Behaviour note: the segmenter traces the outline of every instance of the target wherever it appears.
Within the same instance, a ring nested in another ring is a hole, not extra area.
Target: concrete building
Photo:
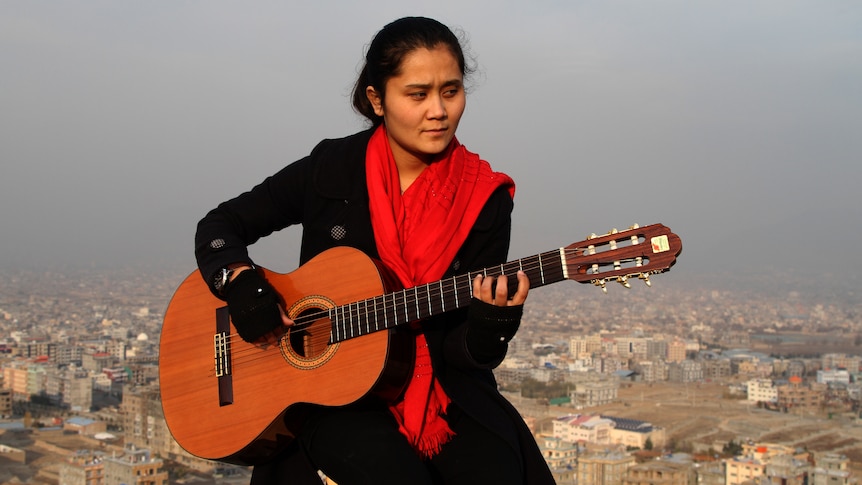
[[[602,418],[611,420],[614,424],[610,434],[610,440],[612,444],[618,444],[630,448],[645,449],[648,441],[655,447],[659,448],[665,445],[666,440],[665,429],[654,426],[648,422],[632,419],[609,416],[602,416]]]
[[[104,462],[104,485],[168,485],[168,472],[162,470],[163,460],[150,457],[150,450],[143,450],[127,447],[122,457],[105,457]]]
[[[542,436],[537,439],[540,450],[558,485],[576,484],[576,480],[577,462],[579,454],[578,444],[551,436]]]
[[[807,461],[788,454],[783,454],[770,459],[766,466],[763,483],[767,484],[786,485],[809,485],[809,478],[811,471],[810,463]]]
[[[685,361],[674,363],[668,363],[668,380],[672,382],[680,382],[684,383],[689,382],[697,382],[703,380],[703,369],[702,364],[698,361],[685,360]]]
[[[635,465],[635,457],[625,453],[614,451],[605,451],[601,452],[593,452],[581,456],[578,461],[578,470],[577,483],[581,484],[600,485],[616,485],[620,484],[625,476],[628,468]]]
[[[766,462],[752,457],[739,456],[726,460],[725,465],[725,481],[726,485],[741,485],[749,483],[759,483],[766,470]]]
[[[753,379],[746,382],[747,394],[747,401],[754,403],[761,402],[774,404],[778,402],[778,391],[771,379]]]
[[[816,373],[816,382],[829,385],[834,384],[840,384],[845,386],[850,384],[850,373],[845,369],[830,369],[828,370],[818,370]]]
[[[104,454],[95,452],[81,451],[70,457],[63,463],[59,466],[59,485],[106,485],[104,474]]]
[[[777,393],[778,406],[782,409],[786,409],[789,412],[805,412],[818,409],[822,401],[823,393],[804,385],[802,379],[796,376],[792,376],[785,385],[778,386]]]
[[[695,485],[698,483],[695,471],[690,464],[667,461],[651,461],[631,466],[627,469],[626,474],[621,481],[621,485]]]
[[[686,360],[686,345],[684,341],[680,339],[675,339],[668,343],[667,350],[667,356],[666,358],[667,362],[672,362],[677,363],[682,362]]]
[[[859,483],[858,481],[850,472],[848,468],[849,460],[847,456],[835,453],[824,453],[815,457],[815,467],[812,471],[812,485],[847,485]]]
[[[558,418],[553,421],[553,437],[569,442],[574,443],[582,442],[594,444],[606,445],[611,443],[611,432],[614,426],[614,422],[610,420],[597,415],[569,415]]]

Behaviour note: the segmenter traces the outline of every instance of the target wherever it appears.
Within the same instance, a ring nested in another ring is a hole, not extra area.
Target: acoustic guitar
[[[241,341],[231,323],[225,303],[213,296],[197,270],[188,276],[177,289],[167,309],[160,338],[159,376],[162,406],[169,430],[181,447],[199,457],[249,466],[268,460],[291,442],[310,406],[343,406],[374,392],[389,400],[399,396],[413,363],[413,338],[403,325],[470,305],[473,278],[478,274],[514,276],[519,269],[527,273],[532,289],[567,279],[604,288],[610,281],[628,285],[637,278],[649,284],[650,276],[669,270],[682,250],[680,238],[663,225],[656,224],[595,236],[568,246],[481,270],[406,289],[401,288],[381,263],[352,248],[340,247],[325,251],[289,274],[260,269],[282,298],[287,314],[297,323],[285,331],[276,345],[254,345]]]

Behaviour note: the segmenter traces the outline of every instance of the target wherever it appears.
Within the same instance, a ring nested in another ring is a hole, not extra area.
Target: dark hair
[[[420,48],[432,49],[441,45],[448,48],[457,61],[462,75],[466,77],[471,70],[466,64],[463,48],[458,38],[447,26],[433,19],[422,17],[406,17],[391,22],[377,33],[368,48],[364,65],[353,88],[353,106],[356,111],[371,121],[373,126],[378,126],[384,120],[376,114],[366,94],[366,88],[371,85],[380,95],[382,99],[385,95],[385,84],[391,78],[398,75],[404,58],[413,51]]]

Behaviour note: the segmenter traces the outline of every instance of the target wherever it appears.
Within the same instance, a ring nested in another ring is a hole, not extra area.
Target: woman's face
[[[448,147],[455,134],[466,104],[462,73],[456,59],[446,47],[438,46],[431,50],[424,48],[416,49],[406,56],[401,65],[400,74],[389,79],[385,85],[385,96],[381,97],[372,86],[365,91],[377,115],[383,117],[392,151],[397,163],[429,162]]]

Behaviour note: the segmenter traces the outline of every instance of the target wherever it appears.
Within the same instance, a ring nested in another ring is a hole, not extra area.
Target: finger
[[[529,278],[524,271],[519,270],[517,274],[518,286],[516,291],[513,297],[509,303],[511,305],[521,305],[525,302],[529,292],[530,284]]]
[[[294,320],[290,319],[282,307],[279,307],[283,325],[287,327],[291,327],[295,324]]]
[[[494,304],[498,306],[506,306],[508,301],[508,277],[504,275],[496,277],[496,289],[494,297]]]
[[[474,297],[481,299],[481,292],[482,274],[475,276],[472,281],[472,293]]]
[[[473,279],[473,295],[477,298],[484,302],[489,303],[493,302],[492,285],[492,279],[484,277],[483,275],[479,274]]]

